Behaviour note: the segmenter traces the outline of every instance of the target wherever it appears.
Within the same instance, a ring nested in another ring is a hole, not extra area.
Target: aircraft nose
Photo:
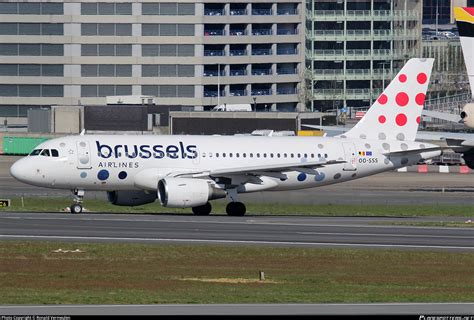
[[[18,160],[11,166],[10,171],[11,176],[12,176],[16,179],[22,182],[26,182],[27,181],[26,176],[27,176],[26,171],[27,173],[27,168],[25,163],[25,159],[21,159],[19,160]]]

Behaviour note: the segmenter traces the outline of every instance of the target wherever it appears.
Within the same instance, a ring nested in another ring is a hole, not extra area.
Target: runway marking
[[[157,219],[109,219],[90,217],[79,217],[68,214],[68,217],[33,217],[11,216],[1,216],[0,219],[13,219],[36,220],[59,220],[92,221],[115,222],[113,221],[122,222],[145,222],[168,223],[188,223],[223,224],[252,225],[266,225],[285,226],[330,227],[366,228],[383,229],[390,229],[397,228],[401,229],[444,230],[452,230],[452,227],[411,226],[376,225],[360,224],[331,224],[311,223],[307,223],[307,221],[303,221],[300,223],[289,223],[266,221],[258,222],[254,220],[238,221],[221,221],[199,220],[180,220],[158,219],[162,217],[157,216]],[[454,230],[465,231],[465,230],[474,231],[474,228],[463,228],[459,227]],[[64,216],[64,214],[54,213],[52,214],[56,214]],[[307,217],[310,218],[318,219],[318,217]],[[274,219],[274,217],[269,217],[270,219]],[[222,218],[226,216],[218,216]],[[187,216],[183,216],[185,219]]]
[[[198,239],[148,238],[129,238],[107,237],[96,237],[74,236],[49,236],[15,235],[0,235],[0,238],[27,239],[46,239],[79,240],[107,240],[137,242],[181,242],[185,243],[188,242],[194,243],[239,244],[264,244],[269,245],[312,246],[328,246],[351,247],[377,247],[400,248],[413,248],[446,249],[457,249],[474,250],[474,247],[450,246],[424,245],[408,245],[374,244],[344,243],[298,242],[272,241],[244,240],[220,240]]]
[[[474,233],[473,236],[453,236],[431,235],[420,235],[398,234],[380,234],[372,233],[368,234],[364,233],[344,233],[346,232],[336,233],[314,232],[297,232],[297,234],[306,235],[336,235],[359,236],[368,236],[391,237],[408,237],[431,238],[442,238],[465,239],[473,239],[474,237]]]

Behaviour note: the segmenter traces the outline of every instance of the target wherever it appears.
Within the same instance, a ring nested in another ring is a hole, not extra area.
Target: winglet
[[[416,136],[427,91],[433,65],[434,59],[425,59],[415,58],[409,60],[371,107],[362,119],[353,128],[343,135],[350,138],[384,140],[414,141]]]

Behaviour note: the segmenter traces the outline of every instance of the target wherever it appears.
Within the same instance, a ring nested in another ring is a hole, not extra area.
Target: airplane
[[[474,7],[454,7],[454,13],[456,22],[458,29],[462,50],[467,71],[472,94],[474,94]],[[474,128],[474,103],[469,103],[464,106],[463,110],[460,114],[461,122],[470,128]]]
[[[72,213],[81,213],[85,190],[102,190],[107,192],[109,201],[115,205],[131,206],[153,203],[157,198],[164,207],[191,208],[195,215],[208,215],[212,212],[211,200],[225,198],[229,200],[225,210],[229,216],[245,216],[247,206],[239,200],[239,194],[251,192],[291,190],[318,187],[356,179],[407,166],[441,155],[443,149],[437,145],[415,141],[434,59],[416,59],[410,59],[357,125],[349,131],[337,137],[265,136],[214,136],[172,135],[168,136],[142,135],[75,135],[49,140],[39,145],[27,156],[16,161],[10,169],[11,175],[19,181],[36,186],[72,190],[74,203],[70,207]]]

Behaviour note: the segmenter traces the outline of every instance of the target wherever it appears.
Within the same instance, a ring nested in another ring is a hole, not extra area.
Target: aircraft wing
[[[236,175],[249,174],[262,175],[266,172],[279,172],[289,170],[301,170],[327,166],[337,164],[344,163],[347,161],[339,160],[333,160],[329,161],[318,161],[296,162],[284,164],[262,165],[220,169],[206,171],[206,172],[192,174],[194,175],[192,176],[197,178],[207,176],[219,176]]]

